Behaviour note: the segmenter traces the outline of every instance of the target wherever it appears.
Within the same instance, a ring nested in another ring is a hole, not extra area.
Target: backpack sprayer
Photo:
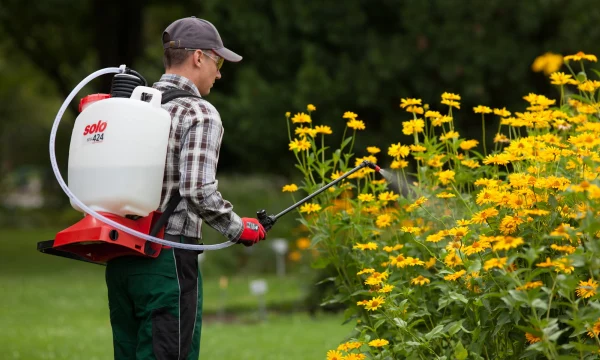
[[[147,86],[146,80],[138,73],[123,65],[96,71],[85,78],[72,90],[59,109],[51,130],[49,146],[51,164],[55,177],[75,209],[86,214],[82,220],[57,234],[53,240],[39,242],[37,248],[43,253],[99,264],[103,264],[116,257],[128,255],[156,258],[164,246],[197,251],[216,250],[228,247],[236,243],[232,241],[211,245],[196,245],[173,242],[164,239],[164,224],[174,208],[170,203],[164,214],[156,211],[160,203],[167,146],[171,125],[171,116],[161,106],[162,93],[158,90]],[[80,103],[80,113],[74,124],[69,151],[68,179],[70,188],[65,182],[58,168],[55,151],[56,132],[65,110],[80,90],[93,79],[106,74],[114,74],[111,94],[97,94],[86,96]],[[257,218],[268,232],[279,218],[364,167],[369,167],[380,173],[380,167],[366,160],[361,164],[276,215],[268,215],[264,209],[257,212]],[[153,96],[146,102],[147,94]]]

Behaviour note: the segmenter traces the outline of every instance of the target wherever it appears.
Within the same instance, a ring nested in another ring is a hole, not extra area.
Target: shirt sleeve
[[[242,219],[233,211],[233,205],[224,199],[218,190],[218,182],[216,178],[216,173],[219,154],[223,133],[223,128],[220,117],[216,109],[211,104],[201,101],[188,112],[185,121],[190,123],[182,137],[179,163],[180,179],[180,194],[187,202],[189,211],[193,211],[206,223],[232,241],[239,239],[243,229]]]

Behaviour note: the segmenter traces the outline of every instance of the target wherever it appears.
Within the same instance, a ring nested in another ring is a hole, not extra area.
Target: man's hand
[[[253,218],[242,218],[243,230],[241,235],[238,241],[246,246],[251,246],[255,244],[261,240],[264,240],[266,236],[266,232],[264,228],[257,219]]]

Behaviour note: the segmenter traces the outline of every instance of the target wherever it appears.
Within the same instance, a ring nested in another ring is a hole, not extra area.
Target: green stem
[[[484,114],[482,112],[482,136],[483,144],[484,156],[487,156],[486,141],[485,124],[484,118]]]

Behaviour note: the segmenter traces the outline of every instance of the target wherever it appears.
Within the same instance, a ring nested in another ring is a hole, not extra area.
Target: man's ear
[[[195,51],[194,54],[194,63],[198,65],[198,66],[202,66],[201,65],[203,61],[203,53],[200,51]]]

